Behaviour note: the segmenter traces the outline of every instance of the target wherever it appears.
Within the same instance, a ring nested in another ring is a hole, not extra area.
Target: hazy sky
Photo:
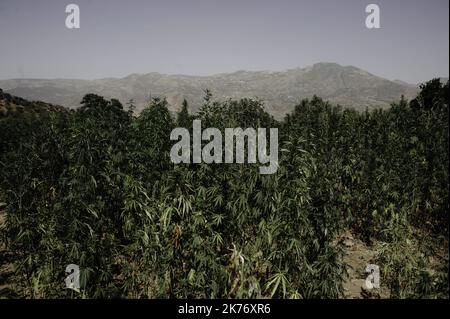
[[[82,78],[121,77],[133,73],[159,72],[203,75],[241,70],[282,70],[310,65],[319,62],[332,62],[359,67],[380,76],[416,83],[438,76],[448,76],[449,64],[449,0],[277,0],[122,0],[0,0],[0,78]],[[365,7],[370,3],[379,4],[381,11],[381,29],[367,29]],[[68,3],[78,4],[81,12],[81,29],[67,29],[65,8]]]

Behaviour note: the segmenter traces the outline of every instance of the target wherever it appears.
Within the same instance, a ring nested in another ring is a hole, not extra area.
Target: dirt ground
[[[376,250],[373,248],[368,246],[360,240],[353,237],[353,236],[350,232],[346,232],[339,238],[339,242],[343,244],[345,251],[344,259],[347,269],[348,276],[344,283],[344,294],[346,299],[358,299],[389,298],[389,291],[382,285],[382,277],[380,280],[381,287],[378,289],[368,289],[366,286],[365,281],[368,275],[365,271],[367,264],[375,264],[376,254]]]

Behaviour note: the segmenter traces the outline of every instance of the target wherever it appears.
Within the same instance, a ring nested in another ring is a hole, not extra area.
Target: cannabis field
[[[344,248],[337,239],[344,232],[349,232],[377,250],[375,263],[380,266],[381,282],[392,298],[448,298],[448,207],[449,175],[448,83],[433,80],[423,85],[416,99],[395,101],[389,109],[360,112],[332,105],[318,97],[303,101],[280,122],[264,111],[263,102],[252,99],[218,102],[207,92],[198,114],[190,114],[187,102],[178,114],[171,114],[164,98],[154,98],[138,116],[133,113],[133,103],[124,104],[88,93],[84,98],[76,111],[21,112],[0,118],[0,200],[5,221],[0,233],[2,244],[12,256],[15,274],[15,295],[26,298],[342,298],[346,269],[343,259]],[[173,164],[169,157],[171,146],[170,133],[174,127],[192,128],[192,119],[201,119],[203,127],[279,128],[279,168],[274,175],[260,175],[257,164]],[[81,285],[80,293],[65,288],[65,269],[68,264],[79,264]]]

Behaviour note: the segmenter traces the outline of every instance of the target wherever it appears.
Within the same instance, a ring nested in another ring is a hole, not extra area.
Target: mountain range
[[[0,80],[0,86],[5,92],[31,100],[38,100],[71,108],[78,107],[83,96],[88,93],[94,93],[109,98],[118,98],[123,104],[133,98],[137,111],[144,109],[150,97],[163,96],[167,98],[171,111],[179,111],[184,98],[188,101],[191,112],[196,112],[201,104],[205,89],[210,89],[214,98],[220,100],[245,97],[262,99],[268,112],[278,118],[291,111],[298,102],[305,98],[311,98],[314,94],[334,103],[360,110],[389,107],[392,102],[399,100],[402,95],[409,99],[413,98],[418,91],[418,86],[401,81],[390,81],[353,66],[344,66],[334,63],[318,63],[311,66],[278,72],[270,71],[239,71],[208,76],[168,75],[158,73],[134,74],[121,78],[107,78],[92,80],[64,79],[20,79]]]

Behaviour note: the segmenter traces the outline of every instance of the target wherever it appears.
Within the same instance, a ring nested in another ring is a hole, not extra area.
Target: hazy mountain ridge
[[[222,100],[228,98],[257,97],[263,100],[267,111],[277,117],[281,117],[292,110],[301,99],[317,95],[331,102],[361,110],[387,107],[403,95],[408,99],[413,98],[418,91],[419,87],[399,81],[391,81],[371,74],[354,66],[343,66],[333,63],[319,63],[312,66],[277,72],[267,71],[240,71],[209,76],[167,75],[157,73],[139,74],[132,74],[122,78],[108,78],[92,80],[60,79],[24,79],[0,80],[0,87],[6,92],[29,99],[38,100],[70,107],[78,107],[83,96],[88,93],[95,93],[108,98],[117,98],[123,103],[133,99],[139,111],[145,106],[150,96],[166,96],[172,111],[178,111],[184,98],[188,100],[192,112],[198,111],[205,89],[210,89],[216,99]]]

